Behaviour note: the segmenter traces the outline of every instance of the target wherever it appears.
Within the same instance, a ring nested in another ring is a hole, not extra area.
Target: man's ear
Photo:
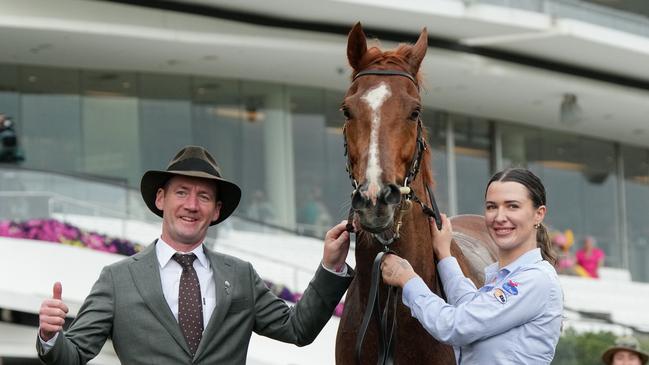
[[[159,210],[163,210],[164,202],[165,192],[163,188],[159,188],[156,193],[155,205]]]
[[[212,220],[210,221],[212,222],[216,221],[219,218],[222,205],[222,203],[221,201],[217,201],[216,204],[215,209]]]

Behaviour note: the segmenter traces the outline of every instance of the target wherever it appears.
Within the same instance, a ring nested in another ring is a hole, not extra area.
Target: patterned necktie
[[[183,254],[177,253],[173,255],[173,259],[181,265],[183,269],[180,280],[178,303],[178,315],[179,325],[193,355],[194,355],[202,338],[203,326],[203,312],[202,308],[200,284],[195,270],[193,266],[193,261],[197,258],[195,254]]]

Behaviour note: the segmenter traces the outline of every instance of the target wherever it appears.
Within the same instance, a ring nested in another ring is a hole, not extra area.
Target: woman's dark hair
[[[527,190],[534,207],[538,208],[543,205],[546,205],[546,191],[540,179],[529,170],[522,168],[508,168],[493,175],[487,185],[486,190],[494,181],[503,182],[517,182],[524,186]],[[541,250],[542,257],[551,264],[555,265],[557,258],[552,245],[545,225],[542,222],[537,229],[536,239],[537,245]]]

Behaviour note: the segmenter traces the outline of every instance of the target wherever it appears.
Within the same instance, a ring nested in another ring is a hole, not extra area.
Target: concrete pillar
[[[446,137],[447,159],[448,192],[448,216],[454,216],[458,214],[457,178],[455,146],[454,125],[452,118],[447,114],[445,114],[446,124]]]
[[[524,133],[501,133],[501,143],[502,159],[509,161],[510,166],[501,166],[504,167],[527,167],[527,159],[525,137]]]
[[[263,125],[264,146],[265,180],[266,184],[265,189],[272,205],[276,210],[277,223],[288,228],[295,228],[296,219],[295,198],[295,189],[292,123],[289,106],[289,96],[286,92],[286,88],[282,88],[282,92],[265,95],[266,118]]]

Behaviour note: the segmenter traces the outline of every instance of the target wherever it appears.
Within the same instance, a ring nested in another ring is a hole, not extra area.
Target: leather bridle
[[[362,322],[356,341],[356,362],[360,365],[361,357],[361,349],[369,323],[374,313],[379,327],[379,342],[378,365],[391,365],[394,361],[393,357],[394,347],[393,335],[396,327],[397,293],[397,288],[389,286],[383,312],[380,315],[379,288],[381,279],[380,266],[383,256],[387,253],[395,253],[388,248],[392,243],[400,238],[399,233],[404,212],[410,209],[413,201],[419,204],[426,215],[434,218],[437,228],[441,230],[441,217],[430,185],[425,185],[430,205],[425,204],[415,193],[410,186],[415,179],[420,169],[422,159],[427,147],[423,134],[423,130],[421,118],[417,118],[417,126],[416,149],[402,186],[399,187],[401,198],[394,220],[394,233],[391,238],[385,239],[379,234],[372,233],[373,238],[382,245],[382,251],[377,254],[373,263],[369,296]],[[353,82],[360,77],[371,75],[384,76],[396,76],[405,77],[412,81],[419,91],[419,86],[415,77],[409,73],[397,70],[389,70],[369,69],[357,73],[351,82]],[[344,148],[346,160],[346,168],[353,188],[352,197],[359,192],[360,187],[352,172],[353,168],[348,152],[348,147],[345,124],[343,128]],[[350,207],[346,230],[351,233],[355,232],[353,224],[354,207]],[[388,320],[390,315],[388,310],[392,302],[392,321]]]
[[[420,169],[422,159],[427,147],[423,134],[422,120],[418,117],[417,122],[417,135],[416,140],[417,146],[408,171],[404,180],[403,186],[398,188],[403,198],[400,204],[404,202],[408,205],[413,201],[419,204],[425,214],[435,219],[438,229],[441,229],[441,219],[434,195],[429,185],[426,185],[426,190],[431,205],[429,206],[419,199],[410,185],[415,179]],[[410,74],[406,72],[397,70],[380,70],[370,69],[359,72],[353,79],[353,82],[360,77],[369,75],[390,76],[400,76],[405,77],[412,81],[415,85],[419,89],[416,79]],[[343,126],[344,154],[346,158],[346,170],[353,187],[352,196],[359,191],[360,185],[353,175],[353,168],[351,160],[348,153],[348,145],[346,135],[346,131],[347,123]],[[399,238],[400,216],[398,212],[399,218],[395,219],[396,227],[394,236],[386,241],[386,240],[377,235],[373,234],[374,238],[386,247]],[[347,229],[350,233],[354,231],[352,223],[354,208],[350,207]],[[405,209],[399,209],[400,212]]]

